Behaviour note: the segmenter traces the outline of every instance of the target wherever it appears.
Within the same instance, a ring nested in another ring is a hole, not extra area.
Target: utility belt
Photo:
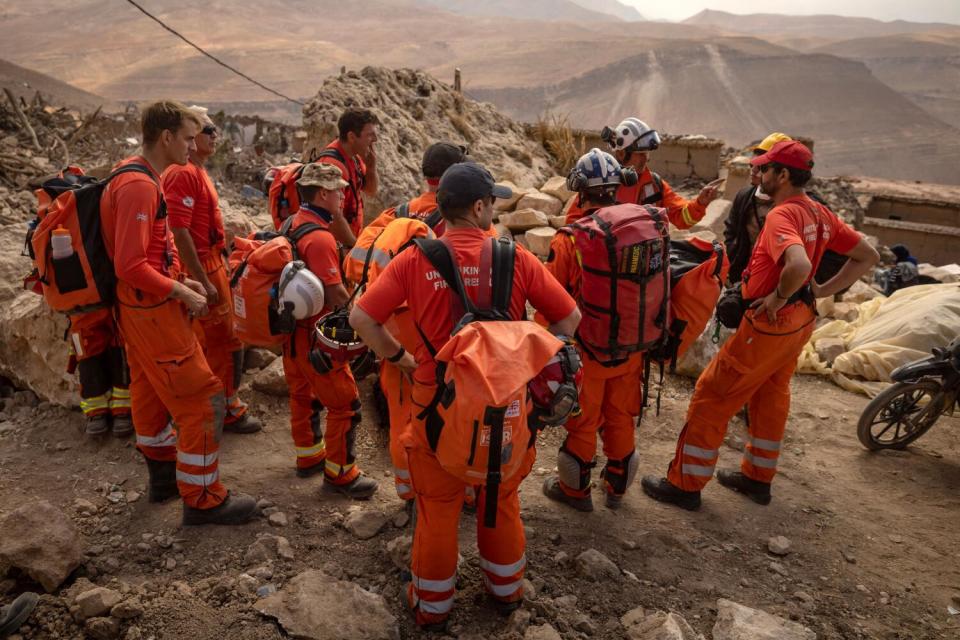
[[[716,314],[718,321],[724,326],[730,329],[738,329],[746,311],[758,299],[745,299],[742,294],[742,283],[738,283],[732,287],[724,290],[717,303]],[[815,309],[815,297],[809,284],[804,285],[787,299],[785,307],[800,302]]]

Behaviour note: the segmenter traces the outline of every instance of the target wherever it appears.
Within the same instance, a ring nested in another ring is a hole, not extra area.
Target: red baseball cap
[[[814,164],[812,152],[801,142],[794,140],[785,140],[775,144],[771,149],[762,155],[752,158],[750,162],[754,167],[772,163],[777,163],[784,166],[807,171],[812,170]]]

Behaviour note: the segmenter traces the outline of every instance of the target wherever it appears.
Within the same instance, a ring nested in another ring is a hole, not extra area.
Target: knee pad
[[[625,493],[627,489],[633,482],[637,474],[639,466],[639,460],[635,450],[621,460],[608,460],[604,469],[604,478],[607,483],[614,494],[621,495]]]
[[[330,359],[329,355],[318,349],[311,349],[308,355],[309,362],[317,373],[322,374],[328,373],[332,370],[333,366],[332,360]]]
[[[590,480],[591,469],[595,466],[595,462],[586,462],[582,460],[562,447],[558,453],[557,463],[559,480],[565,485],[575,490],[582,491],[588,488]]]

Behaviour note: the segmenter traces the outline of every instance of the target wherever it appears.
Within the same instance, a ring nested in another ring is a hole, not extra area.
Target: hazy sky
[[[626,4],[632,4],[647,18],[656,19],[681,20],[691,16],[706,8],[740,14],[755,13],[812,14],[830,14],[868,17],[886,21],[900,19],[917,22],[946,22],[960,24],[960,0],[806,0],[802,3],[795,0],[768,0],[762,4],[752,0],[673,0],[661,3],[642,0],[620,0]]]

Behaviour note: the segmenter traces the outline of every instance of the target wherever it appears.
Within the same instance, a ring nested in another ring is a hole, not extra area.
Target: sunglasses
[[[202,128],[201,133],[210,136],[218,136],[218,130],[216,126],[212,125],[207,125]]]

